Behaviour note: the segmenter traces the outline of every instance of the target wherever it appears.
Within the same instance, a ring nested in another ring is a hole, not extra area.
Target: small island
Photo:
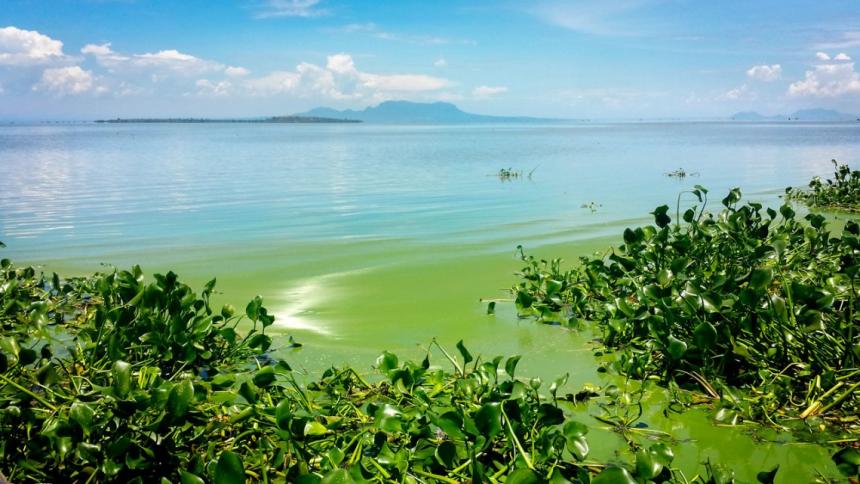
[[[312,116],[308,116],[286,115],[288,116],[277,116],[262,118],[214,119],[204,118],[118,118],[106,120],[96,120],[95,123],[169,123],[173,124],[200,123],[292,123],[296,124],[317,123],[358,123],[363,122],[360,120]]]

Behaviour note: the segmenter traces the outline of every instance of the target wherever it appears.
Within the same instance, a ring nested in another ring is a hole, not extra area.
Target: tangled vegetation
[[[665,173],[665,176],[672,178],[675,178],[681,180],[686,178],[689,176],[699,176],[699,172],[689,172],[682,168],[678,168],[678,169]]]
[[[273,358],[266,329],[275,322],[258,297],[249,303],[241,317],[228,305],[215,312],[210,303],[216,281],[208,282],[199,296],[170,272],[147,281],[139,267],[68,280],[44,276],[31,267],[17,267],[4,258],[0,267],[0,470],[9,482],[172,482],[192,483],[291,482],[307,483],[390,482],[478,482],[533,483],[537,482],[632,483],[639,481],[732,483],[731,471],[707,464],[705,475],[687,477],[672,466],[672,448],[659,440],[627,438],[635,459],[631,464],[597,462],[589,459],[588,427],[574,417],[586,411],[576,403],[597,393],[558,395],[565,378],[550,384],[548,397],[540,394],[541,380],[516,376],[518,356],[482,361],[458,343],[459,359],[434,342],[421,363],[402,362],[393,354],[383,353],[375,363],[384,378],[371,384],[351,368],[332,368],[311,384],[298,384],[288,363]],[[616,409],[602,418],[631,434],[633,418]],[[430,366],[431,350],[450,361],[451,372]],[[772,482],[775,470],[760,474],[761,482]],[[244,335],[237,331],[241,318],[248,321]],[[605,395],[618,395],[619,388],[606,388]]]
[[[640,379],[657,378],[671,388],[698,389],[724,407],[717,415],[726,422],[745,418],[786,427],[801,421],[811,428],[827,427],[843,433],[838,440],[856,442],[860,409],[860,326],[858,291],[860,264],[860,225],[849,220],[839,234],[832,231],[821,214],[809,214],[801,221],[787,204],[777,211],[755,203],[742,204],[740,189],[731,190],[718,213],[706,213],[707,191],[699,185],[691,192],[698,204],[681,213],[679,195],[674,224],[665,205],[654,209],[655,224],[623,231],[623,244],[609,250],[603,257],[583,257],[577,267],[564,270],[560,260],[545,261],[525,256],[521,282],[513,288],[519,310],[549,323],[579,327],[587,321],[597,322],[604,346],[617,350],[614,366],[620,373]]]
[[[786,191],[785,198],[802,202],[813,208],[854,212],[860,212],[860,170],[851,170],[847,164],[839,164],[836,160],[832,160],[834,167],[834,178],[822,181],[820,177],[815,177],[810,181],[808,190],[789,187]]]

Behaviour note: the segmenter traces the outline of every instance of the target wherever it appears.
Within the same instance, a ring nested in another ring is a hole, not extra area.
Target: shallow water
[[[831,157],[853,163],[860,153],[860,124],[631,123],[542,126],[216,125],[128,125],[0,126],[0,239],[9,246],[2,255],[66,274],[91,272],[104,263],[125,267],[138,262],[149,272],[171,269],[196,286],[217,275],[221,298],[240,307],[257,293],[277,316],[276,329],[306,344],[302,350],[285,354],[292,363],[314,375],[330,364],[349,363],[366,370],[382,349],[415,358],[434,336],[449,347],[462,338],[474,354],[524,354],[519,373],[539,375],[546,381],[570,372],[571,388],[612,378],[597,373],[587,336],[517,318],[511,305],[500,303],[496,316],[488,316],[481,297],[504,298],[520,266],[514,254],[518,243],[540,256],[574,258],[613,244],[625,226],[649,222],[648,212],[698,183],[709,187],[715,206],[730,187],[741,186],[747,198],[775,205],[785,186],[804,184],[812,175],[829,175]],[[656,402],[645,420],[684,441],[676,446],[679,461],[691,473],[706,458],[736,466],[741,479],[754,480],[756,471],[782,462],[777,481],[790,482],[785,476],[812,478],[816,470],[834,473],[827,449],[797,444],[758,444],[741,429],[713,427],[705,410],[663,418]],[[608,434],[593,443],[595,455],[609,456],[618,445],[618,437]],[[501,167],[523,171],[523,178],[503,182],[495,175]],[[679,166],[697,174],[680,181],[663,175]],[[592,202],[599,205],[594,212],[581,205]]]

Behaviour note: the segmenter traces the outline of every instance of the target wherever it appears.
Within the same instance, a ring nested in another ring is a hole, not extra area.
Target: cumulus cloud
[[[768,82],[776,80],[781,77],[782,69],[780,64],[775,64],[773,65],[757,65],[752,67],[746,71],[747,76],[753,79]]]
[[[833,59],[837,61],[850,61],[853,59],[845,53],[838,53]]]
[[[225,80],[214,82],[207,79],[201,79],[196,81],[195,85],[198,89],[196,94],[208,96],[220,97],[230,95],[232,92],[233,84],[229,81]]]
[[[40,81],[32,88],[37,91],[43,90],[59,96],[74,95],[84,93],[93,89],[95,84],[95,79],[91,71],[84,70],[78,66],[67,66],[69,67],[52,68],[46,69],[43,73]]]
[[[433,62],[434,67],[441,68],[447,67],[448,64],[446,59],[444,58],[440,58]]]
[[[258,4],[257,9],[257,17],[262,18],[285,17],[314,17],[329,14],[328,10],[319,7],[321,0],[266,0]]]
[[[489,86],[483,85],[477,87],[473,89],[472,93],[473,97],[480,99],[484,99],[492,97],[496,95],[504,93],[508,91],[508,88],[503,86]]]
[[[451,85],[448,79],[419,74],[378,74],[361,71],[356,66],[353,58],[349,54],[339,53],[327,57],[325,67],[306,62],[298,65],[294,71],[280,71],[258,78],[249,79],[244,83],[249,92],[256,95],[270,95],[290,92],[301,97],[320,96],[335,100],[360,99],[385,99],[404,94],[438,91]]]
[[[734,101],[741,100],[753,100],[757,98],[757,94],[749,89],[749,87],[745,84],[741,85],[741,86],[731,89],[718,97],[718,100]]]
[[[839,63],[828,63],[816,65],[813,70],[807,70],[804,79],[790,84],[788,91],[789,96],[802,97],[837,97],[849,94],[860,94],[860,75],[855,71],[853,62],[841,62]]]
[[[815,57],[819,60],[824,61],[828,61],[832,59],[830,57],[827,53],[823,52],[817,52]]]
[[[23,30],[12,26],[0,28],[0,65],[27,65],[44,64],[62,60],[66,58],[63,52],[63,43],[36,31]]]
[[[125,54],[114,51],[110,43],[103,44],[88,44],[81,49],[81,53],[95,58],[98,64],[116,73],[131,73],[137,75],[144,71],[150,74],[151,79],[160,81],[172,76],[183,76],[192,77],[221,72],[229,76],[242,76],[250,73],[247,69],[235,66],[227,66],[219,62],[204,59],[173,49],[168,49],[150,53],[134,54]]]

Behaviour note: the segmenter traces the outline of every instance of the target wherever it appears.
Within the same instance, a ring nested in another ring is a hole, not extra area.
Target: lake
[[[665,123],[441,126],[225,124],[139,124],[6,125],[0,128],[0,239],[8,245],[1,255],[69,275],[140,263],[146,272],[173,270],[196,288],[217,275],[220,301],[241,306],[258,293],[276,316],[275,330],[295,337],[305,347],[284,354],[296,368],[314,375],[329,365],[347,363],[367,372],[381,350],[418,358],[432,337],[451,347],[462,338],[473,352],[487,356],[523,354],[519,373],[539,375],[546,381],[569,372],[571,390],[585,383],[603,384],[615,378],[597,372],[589,341],[593,336],[518,319],[511,304],[501,303],[492,317],[480,298],[506,298],[520,267],[515,248],[521,244],[528,253],[572,260],[618,242],[624,227],[648,223],[654,206],[674,203],[680,193],[698,183],[710,189],[713,208],[731,187],[742,187],[745,199],[776,205],[786,185],[804,185],[812,176],[832,173],[831,158],[854,164],[860,154],[860,124]],[[714,427],[704,409],[664,418],[656,401],[645,417],[649,424],[680,438],[676,461],[692,470],[707,458],[736,465],[739,478],[754,479],[756,471],[782,462],[781,478],[834,472],[827,448],[787,443],[781,434],[759,443],[745,429]],[[595,443],[594,455],[612,455],[620,440],[610,433]],[[504,181],[496,175],[504,167],[523,173],[519,178]],[[682,180],[665,176],[679,167],[692,174]]]

